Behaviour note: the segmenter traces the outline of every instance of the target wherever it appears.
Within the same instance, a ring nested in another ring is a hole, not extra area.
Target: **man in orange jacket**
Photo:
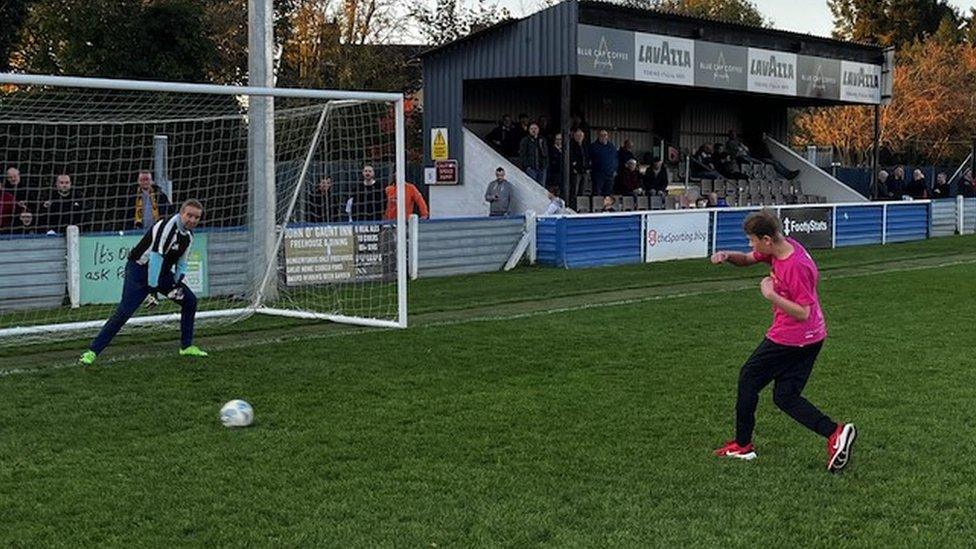
[[[410,218],[408,217],[414,213],[415,209],[419,210],[419,217],[426,220],[429,216],[429,211],[428,206],[424,198],[415,185],[409,182],[405,182],[405,217]],[[383,220],[392,221],[396,221],[397,209],[396,174],[391,174],[391,183],[386,187],[387,205]]]

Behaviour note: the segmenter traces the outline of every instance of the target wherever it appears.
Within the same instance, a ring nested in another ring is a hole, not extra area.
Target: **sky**
[[[775,28],[814,35],[829,36],[832,29],[832,17],[825,0],[752,0],[763,15],[772,20]],[[514,16],[523,16],[537,11],[542,5],[542,0],[499,0],[499,5],[508,8]],[[976,7],[976,0],[950,0],[949,3],[960,9],[964,13],[968,13],[970,8]]]

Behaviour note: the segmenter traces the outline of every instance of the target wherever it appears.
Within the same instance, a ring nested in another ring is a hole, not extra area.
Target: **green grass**
[[[841,476],[826,474],[824,442],[777,411],[766,393],[760,404],[756,438],[760,459],[750,463],[717,461],[709,452],[731,435],[737,369],[760,339],[771,314],[756,288],[762,269],[715,268],[698,261],[579,271],[524,269],[510,273],[419,282],[411,286],[412,328],[403,332],[323,327],[271,325],[232,341],[219,334],[202,340],[218,351],[206,361],[172,358],[121,345],[112,358],[87,371],[59,367],[63,360],[39,351],[25,359],[36,371],[0,377],[0,545],[53,545],[508,546],[898,546],[967,547],[975,537],[976,355],[971,349],[976,306],[971,293],[976,272],[975,238],[953,238],[909,245],[817,252],[824,278],[820,288],[831,334],[805,394],[836,419],[856,421],[861,433],[854,465]],[[227,431],[215,418],[221,403],[239,396],[256,408],[257,424],[247,430]],[[303,339],[247,346],[266,334]],[[592,307],[544,315],[545,310],[583,305]]]

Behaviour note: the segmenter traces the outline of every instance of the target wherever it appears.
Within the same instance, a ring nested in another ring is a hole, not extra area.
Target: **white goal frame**
[[[309,148],[296,189],[290,199],[288,212],[282,225],[275,225],[275,248],[267,251],[270,259],[262,282],[255,292],[255,297],[247,307],[202,311],[197,314],[198,319],[240,316],[244,312],[305,319],[322,320],[372,327],[391,328],[407,328],[407,232],[405,210],[405,115],[403,94],[355,91],[237,86],[97,78],[53,76],[9,73],[0,73],[0,85],[41,86],[59,88],[83,88],[116,91],[152,92],[305,99],[333,101],[379,101],[393,103],[395,107],[395,163],[397,206],[396,218],[397,320],[385,320],[326,313],[318,313],[266,307],[263,302],[269,284],[277,284],[277,277],[273,276],[277,263],[277,251],[281,245],[290,215],[300,194],[304,177],[308,169],[315,143],[319,140],[325,113],[319,123]],[[97,320],[16,327],[0,329],[0,338],[82,330],[100,327],[106,320]],[[135,317],[130,319],[126,325],[141,325],[168,322],[180,319],[178,313]],[[269,220],[277,219],[274,202],[263,205]],[[73,258],[68,245],[67,267],[70,274],[78,257]],[[265,182],[271,186],[267,196],[274,196],[274,180]],[[264,131],[252,127],[249,131]]]

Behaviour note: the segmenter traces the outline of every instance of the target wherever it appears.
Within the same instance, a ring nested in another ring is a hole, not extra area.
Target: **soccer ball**
[[[246,427],[252,424],[254,414],[252,406],[244,400],[235,399],[228,402],[220,409],[220,419],[223,425],[228,428],[239,427]]]

